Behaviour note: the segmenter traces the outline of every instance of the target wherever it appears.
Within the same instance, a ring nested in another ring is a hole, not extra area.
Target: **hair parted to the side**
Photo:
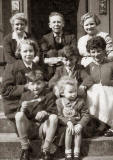
[[[14,22],[16,19],[21,20],[26,24],[24,25],[27,25],[27,21],[28,23],[26,16],[25,18],[25,14],[21,12],[15,14],[10,18],[10,22],[13,27]]]
[[[33,70],[35,71],[31,71],[25,74],[26,77],[28,82],[35,82],[40,81],[44,81],[44,79],[43,72],[39,70]]]
[[[101,23],[100,19],[99,18],[95,13],[89,12],[87,13],[82,16],[81,17],[81,22],[80,23],[83,27],[84,25],[84,23],[87,19],[92,18],[93,18],[97,26]]]
[[[25,44],[27,44],[33,46],[33,47],[35,54],[34,56],[38,55],[39,57],[39,49],[38,45],[36,41],[32,39],[25,39],[21,40],[21,41],[18,47],[19,52],[21,52],[21,46]]]
[[[86,48],[89,53],[90,53],[90,50],[97,49],[97,48],[101,48],[102,50],[106,50],[106,44],[105,40],[101,37],[99,36],[95,36],[97,37],[92,38],[89,40],[87,42]]]
[[[64,18],[63,14],[62,14],[58,12],[51,12],[49,16],[49,20],[50,22],[50,18],[54,16],[60,16],[64,22]]]
[[[61,97],[59,96],[63,95],[64,91],[66,85],[70,85],[76,87],[77,89],[78,85],[78,81],[75,79],[68,76],[62,76],[57,83],[54,88],[54,91],[55,93],[57,89],[57,97]]]

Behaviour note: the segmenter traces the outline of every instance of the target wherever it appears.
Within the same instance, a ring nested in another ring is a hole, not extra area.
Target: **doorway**
[[[77,34],[77,13],[79,2],[79,0],[30,0],[30,16],[29,14],[30,22],[30,29],[32,34],[36,36],[35,37],[36,39],[40,39],[42,36],[43,35],[48,33],[49,32],[50,32],[48,25],[48,17],[50,13],[51,12],[55,11],[59,12],[63,14],[65,19],[65,31],[68,32],[73,32],[76,36]]]

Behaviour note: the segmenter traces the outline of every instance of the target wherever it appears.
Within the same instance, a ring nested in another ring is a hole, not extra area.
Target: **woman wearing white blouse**
[[[86,35],[82,36],[78,41],[78,47],[80,55],[83,56],[81,63],[83,65],[86,67],[92,60],[92,59],[87,51],[86,48],[87,41],[93,37],[97,36],[101,36],[106,41],[106,45],[107,59],[108,61],[112,61],[113,59],[113,44],[112,39],[109,35],[108,33],[104,32],[98,31],[97,27],[101,22],[97,15],[96,15],[93,13],[89,12],[85,14],[81,17],[81,24],[83,27],[86,33]]]
[[[21,40],[26,39],[32,38],[30,34],[25,31],[27,24],[27,20],[24,14],[25,13],[17,13],[11,17],[10,21],[12,28],[12,32],[5,36],[3,44],[5,60],[7,64],[9,63],[13,63],[16,61],[14,60],[20,59],[20,56],[18,48],[19,45]],[[36,63],[39,59],[38,57],[37,59],[37,55],[34,60]],[[38,46],[37,48],[37,53],[38,51]]]

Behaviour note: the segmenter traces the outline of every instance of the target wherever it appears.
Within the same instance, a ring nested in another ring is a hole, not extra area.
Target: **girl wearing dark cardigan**
[[[28,136],[28,129],[30,126],[30,121],[24,113],[25,112],[17,112],[20,106],[19,103],[21,96],[24,92],[29,91],[27,90],[33,91],[33,85],[29,82],[27,82],[25,74],[29,72],[30,71],[41,70],[40,66],[37,65],[33,63],[33,60],[36,54],[36,45],[35,41],[31,40],[23,40],[20,44],[20,52],[22,59],[23,60],[19,60],[12,64],[7,65],[7,67],[6,67],[3,79],[3,84],[2,93],[4,105],[4,109],[6,116],[10,119],[16,120],[16,125],[22,147],[22,152],[20,160],[29,160],[29,148],[30,148]],[[51,118],[49,125],[56,126],[57,126],[57,117],[56,115]],[[47,142],[46,140],[45,148],[48,148],[49,142],[49,137]],[[44,125],[46,128],[47,123]],[[45,157],[47,154],[46,153],[45,151]]]

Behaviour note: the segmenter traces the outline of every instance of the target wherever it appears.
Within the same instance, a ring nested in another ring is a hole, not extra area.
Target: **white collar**
[[[18,41],[19,40],[18,36],[16,32],[13,32],[12,35],[12,39],[14,39]],[[25,32],[24,31],[22,38],[23,39],[27,38],[27,36]]]
[[[61,37],[63,33],[62,32],[58,34],[57,34],[53,32],[54,37],[58,37],[56,36]]]
[[[23,62],[26,67],[27,68],[28,68],[32,69],[33,63],[32,63],[29,65],[23,61]]]

